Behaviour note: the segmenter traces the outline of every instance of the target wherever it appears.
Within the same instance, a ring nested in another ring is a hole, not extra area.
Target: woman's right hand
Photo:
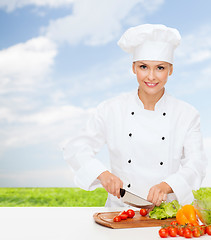
[[[120,198],[120,188],[123,188],[123,183],[120,178],[119,178],[113,174],[108,171],[105,171],[99,175],[97,179],[99,179],[102,185],[108,193],[109,193]]]

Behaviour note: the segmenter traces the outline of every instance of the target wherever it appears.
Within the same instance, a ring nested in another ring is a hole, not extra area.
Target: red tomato
[[[188,223],[185,225],[191,229],[194,225],[192,223]]]
[[[184,229],[185,228],[181,227],[179,228],[178,229],[178,235],[180,236],[184,236]]]
[[[134,210],[130,209],[128,210],[126,211],[128,212],[126,212],[129,218],[133,218],[135,214]]]
[[[177,235],[177,228],[173,227],[169,227],[168,232],[170,237],[171,236],[172,237],[176,237]]]
[[[206,233],[209,235],[211,235],[211,225],[210,225],[206,227]]]
[[[119,216],[115,216],[113,219],[114,222],[120,222],[121,221],[121,217]]]
[[[184,237],[187,238],[192,238],[193,236],[192,232],[189,228],[185,228],[184,231]]]
[[[193,237],[200,237],[201,236],[200,232],[200,228],[198,227],[194,227],[192,231],[193,235]]]
[[[119,215],[126,214],[128,213],[125,211],[123,211],[119,213]]]
[[[147,211],[146,209],[140,209],[140,213],[142,216],[146,216],[148,212]]]
[[[201,233],[200,231],[201,235],[201,236],[205,234],[206,232],[206,226],[205,225],[201,225],[200,227]]]
[[[120,215],[121,219],[121,220],[125,220],[129,217],[128,216],[127,214],[122,214]]]
[[[177,221],[172,221],[170,224],[173,226],[178,226],[178,225]]]
[[[162,238],[167,238],[168,236],[168,229],[162,228],[159,230],[159,236]]]

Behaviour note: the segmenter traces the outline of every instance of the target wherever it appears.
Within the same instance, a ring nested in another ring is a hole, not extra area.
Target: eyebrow
[[[166,66],[167,64],[168,63],[164,62],[156,65],[154,66],[162,66],[162,65]],[[148,65],[147,63],[141,61],[137,61],[139,64]]]

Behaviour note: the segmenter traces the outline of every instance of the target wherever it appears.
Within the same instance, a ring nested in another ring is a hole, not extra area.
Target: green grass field
[[[107,198],[107,192],[103,188],[99,188],[93,191],[88,191],[82,190],[78,188],[0,188],[0,207],[95,207],[104,206]]]

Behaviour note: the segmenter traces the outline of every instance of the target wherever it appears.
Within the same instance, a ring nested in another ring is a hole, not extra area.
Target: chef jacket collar
[[[147,112],[151,112],[153,113],[159,111],[164,111],[167,93],[166,92],[164,88],[164,93],[163,95],[155,105],[155,110],[153,111],[144,109],[144,105],[142,101],[140,99],[138,95],[138,88],[135,95],[136,102],[138,105],[138,107]]]

